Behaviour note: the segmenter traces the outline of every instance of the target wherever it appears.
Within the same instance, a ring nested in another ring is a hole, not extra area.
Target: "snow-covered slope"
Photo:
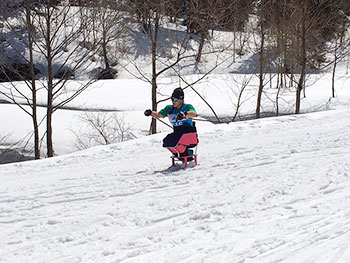
[[[170,172],[165,169],[170,165],[170,152],[160,147],[163,133],[111,146],[94,148],[81,152],[49,159],[0,166],[0,262],[143,262],[267,262],[311,262],[348,263],[350,258],[350,112],[346,107],[342,109],[296,116],[288,116],[213,126],[199,131],[199,166]]]

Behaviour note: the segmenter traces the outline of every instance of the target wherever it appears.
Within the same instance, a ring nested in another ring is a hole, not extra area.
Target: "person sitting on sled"
[[[191,104],[184,104],[184,93],[182,88],[176,88],[173,92],[171,97],[172,105],[168,105],[163,109],[158,112],[149,109],[144,112],[145,116],[151,116],[155,118],[163,118],[167,116],[174,129],[173,133],[167,135],[163,140],[163,147],[172,147],[176,146],[179,140],[183,134],[188,133],[196,132],[196,129],[194,125],[193,118],[197,117],[197,114],[194,108]],[[191,154],[189,152],[185,152],[183,156]]]

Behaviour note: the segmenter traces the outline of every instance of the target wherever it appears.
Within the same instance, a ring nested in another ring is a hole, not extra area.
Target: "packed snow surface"
[[[151,84],[131,77],[141,69],[146,78],[151,71],[146,42],[143,34],[136,31],[135,41],[129,48],[131,52],[136,51],[137,57],[131,61],[119,61],[129,70],[119,69],[118,79],[98,81],[67,105],[71,110],[58,110],[53,117],[54,150],[59,157],[0,166],[0,263],[198,263],[350,263],[350,119],[349,60],[338,64],[336,80],[336,98],[330,100],[332,74],[328,73],[308,74],[306,82],[306,93],[301,102],[301,112],[308,114],[287,116],[217,125],[199,120],[197,126],[199,132],[198,165],[184,169],[168,169],[171,163],[170,152],[162,147],[162,139],[169,130],[164,124],[158,124],[159,134],[145,137],[151,120],[143,115],[144,110],[151,107]],[[219,116],[232,119],[237,109],[238,117],[254,114],[259,83],[256,68],[257,56],[248,52],[233,63],[231,57],[233,49],[226,53],[206,57],[200,65],[184,61],[180,65],[182,80],[171,70],[158,79],[157,99],[165,101],[158,105],[160,109],[168,104],[172,90],[178,86],[187,87],[183,82],[196,83],[194,89],[186,88],[185,99],[194,106],[202,120],[214,117],[206,102],[210,104]],[[100,146],[76,153],[76,134],[84,127],[80,109],[111,110],[131,126],[130,130],[138,139],[107,146]],[[31,143],[32,121],[17,105],[0,104],[0,139],[9,135],[8,143]],[[264,114],[292,114],[295,107],[295,88],[277,90],[275,74],[270,83],[266,79],[261,109]],[[14,96],[18,103],[27,103],[21,96],[30,92],[23,82],[0,83],[0,89]],[[38,81],[38,95],[38,118],[44,122],[40,127],[40,136],[46,132],[45,121],[46,89]],[[62,101],[81,84],[76,79],[68,82],[64,93],[57,97],[55,103]],[[231,45],[233,34],[218,32],[220,38],[214,46]],[[166,47],[174,47],[166,33]],[[237,98],[244,87],[239,108]],[[44,158],[46,150],[44,142],[41,152]],[[216,68],[209,76],[202,75]],[[90,69],[97,69],[93,62]],[[7,99],[0,96],[0,102]]]
[[[198,166],[185,169],[166,169],[171,164],[170,153],[161,147],[161,141],[165,134],[159,134],[117,144],[92,148],[84,151],[48,159],[0,166],[0,262],[70,262],[230,262],[263,263],[282,262],[349,263],[350,258],[350,111],[346,106],[334,110],[295,116],[287,116],[212,126],[199,131]]]

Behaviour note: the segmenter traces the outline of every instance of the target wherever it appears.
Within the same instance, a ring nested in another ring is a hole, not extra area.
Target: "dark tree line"
[[[349,28],[349,18],[350,6],[349,1],[343,0],[252,0],[245,1],[239,0],[230,1],[226,0],[193,0],[171,1],[134,1],[130,2],[154,4],[158,2],[164,4],[164,8],[159,10],[160,14],[165,15],[173,22],[181,20],[187,27],[187,32],[198,35],[198,48],[195,60],[200,64],[204,45],[210,42],[210,30],[225,30],[235,32],[247,30],[247,24],[249,20],[256,20],[254,33],[258,38],[256,52],[259,56],[259,81],[256,110],[256,117],[260,118],[262,94],[267,83],[265,76],[273,68],[278,75],[278,89],[288,84],[296,89],[295,113],[300,113],[301,100],[303,93],[305,97],[306,76],[311,72],[319,70],[328,65],[333,64],[333,73],[332,96],[335,97],[334,77],[337,63],[349,53],[349,40],[346,34]],[[151,30],[152,23],[143,20],[143,29]],[[146,14],[154,9],[144,6],[142,12]]]
[[[273,39],[274,44],[273,48],[275,58],[278,58],[278,73],[288,75],[296,85],[296,106],[295,113],[300,113],[300,103],[302,91],[305,91],[305,83],[306,75],[312,70],[318,70],[328,63],[327,55],[333,51],[329,48],[329,43],[345,33],[348,28],[348,2],[341,0],[314,0],[310,1],[294,0],[287,1],[281,0],[262,0],[259,7],[262,11],[260,17],[260,24],[263,23],[266,30],[266,34]],[[343,50],[349,48],[349,43],[342,47]],[[297,73],[300,79],[293,79]],[[259,112],[257,108],[257,117]]]

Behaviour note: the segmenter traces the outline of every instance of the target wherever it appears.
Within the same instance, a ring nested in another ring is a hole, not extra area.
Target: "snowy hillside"
[[[100,81],[96,83],[69,104],[70,108],[115,110],[108,115],[111,116],[117,114],[120,119],[124,118],[125,123],[131,127],[130,131],[137,137],[142,137],[149,133],[150,119],[145,117],[143,113],[145,109],[151,108],[151,91],[149,83],[134,79],[117,79]],[[242,97],[241,104],[238,110],[238,117],[255,114],[258,80],[257,76],[250,74],[224,74],[220,75],[212,74],[201,82],[196,84],[195,88],[223,120],[231,120],[237,109],[237,95],[244,81],[251,79]],[[348,87],[348,77],[343,72],[338,77],[336,83],[336,98],[331,100],[331,74],[317,74],[310,76],[308,80],[311,84],[306,89],[306,97],[302,99],[301,112],[307,113],[332,109],[337,101],[341,101],[347,108],[350,103],[350,91]],[[73,152],[78,150],[76,146],[77,139],[73,132],[79,133],[87,123],[80,118],[85,114],[80,110],[59,110],[54,113],[53,120],[54,150],[56,154],[60,155]],[[0,119],[7,125],[0,125],[0,135],[9,135],[9,142],[22,141],[26,143],[31,134],[32,128],[32,120],[25,112],[15,105],[0,104]],[[185,91],[185,102],[193,105],[201,118],[208,118],[215,119],[213,113],[206,103],[192,90],[188,87]],[[279,94],[279,114],[290,114],[294,112],[295,104],[295,89],[287,89]],[[266,88],[262,99],[263,103],[262,112],[276,114],[276,98],[278,90],[274,88]],[[178,87],[173,78],[165,78],[160,80],[158,100],[168,99],[174,88]],[[44,104],[46,100],[45,92],[42,88],[38,94],[38,102]],[[197,124],[201,131],[214,124],[202,121]],[[201,77],[201,75],[189,75],[185,77],[189,82],[193,82]],[[39,106],[38,115],[40,120],[45,117],[46,109]],[[169,127],[159,123],[158,132],[170,132]],[[169,99],[158,104],[159,110],[170,104]],[[17,89],[28,92],[24,83],[17,83]],[[41,134],[45,133],[46,126],[44,122],[40,127]],[[45,143],[42,147],[42,154],[45,155]],[[74,81],[68,85],[77,85]]]
[[[49,159],[0,166],[0,262],[68,262],[231,262],[261,263],[282,262],[348,263],[350,258],[350,113],[347,105],[334,110],[295,116],[287,116],[212,126],[199,131],[199,166],[170,172],[165,169],[170,165],[170,153],[161,147],[162,134],[142,138],[115,145],[94,148],[81,152]]]

